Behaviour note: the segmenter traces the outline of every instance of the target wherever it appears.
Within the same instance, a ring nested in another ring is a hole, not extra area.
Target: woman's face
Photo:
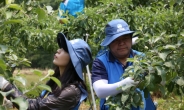
[[[61,67],[66,67],[70,60],[70,57],[68,53],[62,48],[60,49],[58,49],[57,52],[54,57],[53,63],[58,66]]]

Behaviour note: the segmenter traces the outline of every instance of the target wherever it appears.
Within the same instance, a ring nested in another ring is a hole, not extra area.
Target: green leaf
[[[17,55],[13,54],[12,55],[12,60],[17,60],[18,59]]]
[[[151,64],[154,68],[154,66],[159,66],[163,65],[163,62],[161,61],[154,61],[156,62],[152,62]]]
[[[48,73],[50,76],[54,74],[54,70],[50,69],[49,68]]]
[[[165,87],[161,86],[159,86],[159,88],[163,97],[165,96]]]
[[[121,97],[121,101],[123,104],[128,100],[129,96],[129,94],[123,94]]]
[[[174,88],[174,83],[172,81],[168,84],[167,89],[169,92],[172,92]]]
[[[130,104],[133,105],[136,109],[137,107],[137,105],[133,102]]]
[[[0,45],[0,54],[5,53],[7,49],[8,48],[4,45]]]
[[[39,22],[41,20],[47,19],[45,18],[47,17],[45,12],[44,9],[40,8],[38,8],[37,7],[36,12],[38,14],[38,18]]]
[[[48,14],[53,13],[54,12],[52,7],[50,6],[46,6],[46,7]]]
[[[5,71],[7,66],[6,66],[5,62],[1,59],[0,60],[0,68],[4,71]]]
[[[162,79],[162,81],[166,81],[166,74],[164,70],[163,71],[162,67],[158,66],[156,66],[156,68],[158,75],[160,75]]]
[[[5,25],[9,24],[22,23],[24,21],[17,19],[10,19],[12,20],[8,20],[4,22]]]
[[[176,46],[174,45],[169,45],[169,44],[163,47],[166,49],[170,49],[175,50],[176,48]]]
[[[38,70],[34,70],[33,73],[38,76],[42,76],[42,72]]]
[[[4,96],[1,94],[0,95],[0,105],[4,104],[3,103]],[[0,108],[0,110],[1,110],[1,109]]]
[[[61,89],[61,84],[60,80],[59,80],[55,77],[51,77],[51,78]]]
[[[37,87],[43,90],[47,90],[47,91],[51,92],[51,90],[50,86],[42,84],[38,86]]]
[[[13,13],[11,12],[6,12],[6,19],[7,19],[11,18]]]
[[[162,38],[161,37],[157,37],[154,41],[154,43],[155,43],[161,40]]]
[[[19,110],[27,110],[28,108],[28,103],[26,99],[22,97],[17,97],[19,98],[11,99],[11,101],[15,103],[19,106]]]
[[[184,37],[184,32],[181,32],[181,36]]]
[[[16,9],[17,10],[21,10],[22,8],[20,5],[16,4],[10,4],[9,3],[8,8]]]
[[[143,90],[144,92],[144,97],[147,98],[149,93],[149,91],[147,87]]]
[[[130,62],[134,62],[134,58],[127,58],[127,61]]]
[[[41,81],[46,80],[50,78],[50,75],[48,74],[43,77],[44,78],[39,79],[39,81]]]
[[[5,97],[9,95],[10,94],[16,90],[13,89],[7,92],[4,92],[0,91],[0,94]]]
[[[5,106],[1,106],[0,104],[0,110],[6,110]]]
[[[149,91],[156,91],[154,90],[158,88],[155,87],[155,84],[151,83],[150,83],[147,88],[148,88]]]
[[[40,94],[37,89],[35,89],[31,90],[33,89],[29,90],[25,89],[24,91],[23,89],[23,94],[26,94],[28,96],[39,96]]]
[[[133,101],[137,106],[141,100],[142,102],[142,95],[136,92],[135,93],[133,96]]]
[[[184,86],[184,78],[183,77],[179,77],[178,81],[177,79],[176,82],[179,86]]]
[[[27,82],[25,78],[18,76],[16,76],[13,78],[12,79],[19,82],[23,85],[26,86],[26,82]]]
[[[12,0],[5,0],[6,5],[13,3],[12,2]]]
[[[163,53],[158,53],[159,57],[164,61],[166,60],[167,56],[169,53],[167,52]]]
[[[175,67],[173,62],[171,61],[167,62],[166,62],[162,65],[166,65],[164,66],[174,69]]]
[[[122,89],[121,87],[122,91],[123,91],[127,93],[128,93],[133,86],[134,85],[129,85],[126,84],[122,85]]]
[[[145,86],[146,80],[144,79],[143,81],[142,79],[138,86],[139,89],[142,90],[146,87]]]

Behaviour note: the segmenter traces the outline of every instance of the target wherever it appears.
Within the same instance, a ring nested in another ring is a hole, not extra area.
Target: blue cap
[[[106,25],[105,29],[105,33],[106,37],[105,38],[101,44],[101,46],[107,46],[114,40],[119,37],[123,35],[129,34],[133,34],[134,32],[135,31],[130,31],[128,24],[123,20],[121,19],[116,19],[111,21]]]
[[[64,34],[62,33],[58,33],[57,38],[58,44],[60,48],[63,48],[64,45],[68,46],[67,47],[68,52],[70,56],[72,63],[79,77],[83,80],[83,68],[87,66],[92,60],[91,50],[89,46],[84,40],[80,39],[76,39],[68,41]]]

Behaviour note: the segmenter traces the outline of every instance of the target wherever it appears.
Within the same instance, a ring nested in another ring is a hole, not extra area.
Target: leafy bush
[[[66,15],[70,22],[64,25],[59,24],[57,17],[58,11],[49,6],[42,4],[48,4],[50,1],[46,3],[38,1],[15,1],[14,3],[9,0],[5,0],[7,2],[1,1],[0,16],[0,59],[0,71],[7,79],[12,77],[12,73],[16,67],[23,66],[30,66],[30,62],[27,58],[26,53],[34,52],[40,48],[41,48],[49,52],[56,50],[57,46],[55,39],[58,32],[63,32],[68,33],[67,36],[69,39],[80,38],[86,39],[92,50],[93,57],[94,59],[98,51],[102,48],[99,44],[104,38],[104,28],[107,23],[113,19],[122,18],[129,23],[131,30],[136,30],[135,35],[139,36],[138,43],[132,47],[145,53],[145,57],[141,58],[128,59],[134,63],[134,66],[129,67],[124,75],[130,74],[137,80],[143,81],[137,87],[146,93],[152,91],[162,91],[163,96],[175,91],[177,94],[182,95],[184,90],[183,86],[184,84],[183,75],[184,69],[182,68],[183,64],[183,58],[184,52],[183,47],[184,41],[184,6],[184,2],[180,0],[177,1],[173,0],[151,0],[147,1],[143,0],[107,0],[103,1],[95,0],[86,0],[86,7],[83,14],[79,14],[77,18],[76,18],[67,14]],[[137,106],[142,104],[140,99],[139,101],[129,100],[141,97],[135,92],[135,88],[132,88],[130,94],[119,94],[120,96],[125,98],[123,101],[119,98],[110,96],[109,101],[112,108],[128,107],[131,105]],[[145,78],[140,76],[145,72],[148,74]],[[113,98],[117,98],[115,102]]]

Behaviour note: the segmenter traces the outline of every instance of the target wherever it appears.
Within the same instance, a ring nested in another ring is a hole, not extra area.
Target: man
[[[141,55],[142,53],[132,49],[132,36],[134,32],[135,31],[130,31],[128,24],[123,20],[121,19],[116,19],[111,21],[107,24],[105,28],[105,32],[106,36],[104,40],[101,44],[101,46],[108,46],[109,50],[108,50],[104,53],[96,58],[93,63],[92,68],[92,81],[94,90],[99,98],[101,98],[100,103],[100,110],[108,110],[108,106],[103,104],[105,104],[106,100],[104,99],[108,96],[112,96],[122,92],[122,90],[118,90],[117,88],[123,85],[128,84],[134,86],[135,86],[139,83],[135,81],[130,77],[128,77],[122,80],[120,78],[124,72],[126,68],[133,64],[130,62],[126,62],[127,58],[131,58],[135,56],[136,55]],[[152,100],[149,96],[148,98],[144,99],[145,105],[143,109],[146,110],[154,110],[156,109]],[[140,107],[136,108],[132,107],[132,110],[140,110]]]

